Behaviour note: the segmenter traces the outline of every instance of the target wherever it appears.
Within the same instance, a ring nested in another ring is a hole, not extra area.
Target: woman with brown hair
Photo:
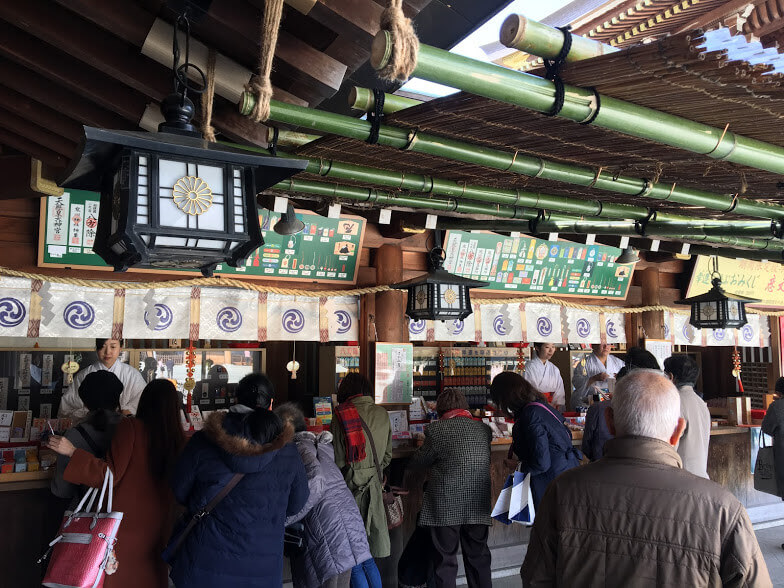
[[[423,504],[418,524],[429,529],[433,545],[432,559],[436,586],[455,586],[458,568],[457,557],[458,547],[462,548],[468,587],[491,587],[491,555],[487,543],[489,528],[491,524],[490,483],[490,446],[493,434],[487,425],[472,418],[465,396],[459,391],[447,389],[438,396],[436,407],[440,419],[426,426],[424,443],[410,459],[409,468],[428,468],[429,478],[423,497]]]
[[[504,413],[514,417],[515,422],[512,433],[513,443],[512,447],[520,462],[520,471],[531,475],[531,487],[534,503],[537,508],[550,481],[564,471],[578,465],[582,456],[579,450],[573,447],[571,434],[561,413],[549,405],[543,395],[535,389],[516,372],[502,372],[493,379],[490,391],[492,402]]]
[[[184,436],[180,419],[181,397],[171,381],[158,379],[148,383],[141,394],[135,418],[124,418],[118,424],[106,460],[95,457],[83,449],[78,449],[65,437],[53,436],[48,446],[61,455],[69,456],[70,460],[64,472],[63,478],[71,483],[100,487],[108,466],[114,474],[114,509],[125,514],[119,529],[115,550],[118,567],[116,574],[105,576],[104,586],[108,588],[167,587],[167,567],[161,557],[168,535],[173,496],[169,486],[170,473],[184,444]]]

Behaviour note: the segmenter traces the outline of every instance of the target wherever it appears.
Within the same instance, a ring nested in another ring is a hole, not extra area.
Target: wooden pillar
[[[392,290],[376,294],[375,307],[375,317],[377,341],[399,343],[408,342],[408,330],[406,326],[405,312],[407,293],[402,290]],[[403,259],[402,248],[398,245],[384,244],[376,250],[375,261],[377,284],[393,284],[403,281]]]
[[[368,380],[373,381],[373,363],[371,359],[374,349],[374,344],[376,340],[375,313],[375,294],[366,294],[361,296],[360,303],[359,337],[360,353],[360,373],[365,376]]]
[[[640,272],[642,296],[642,306],[660,305],[659,269],[655,267],[648,267]],[[663,311],[648,311],[642,313],[642,325],[645,337],[653,339],[663,339],[664,335],[664,320]],[[641,340],[638,344],[642,344]]]

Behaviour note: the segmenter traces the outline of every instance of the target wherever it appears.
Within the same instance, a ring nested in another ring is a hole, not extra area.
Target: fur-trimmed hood
[[[286,423],[281,434],[270,442],[263,445],[257,444],[244,437],[230,433],[226,427],[227,419],[231,420],[238,417],[224,412],[213,412],[208,418],[202,431],[209,441],[221,449],[224,455],[224,460],[232,471],[248,473],[258,471],[264,468],[279,450],[294,439],[294,431],[291,424]]]

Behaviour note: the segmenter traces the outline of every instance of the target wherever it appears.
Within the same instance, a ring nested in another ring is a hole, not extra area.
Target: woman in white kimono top
[[[525,364],[524,379],[540,392],[544,394],[552,394],[551,404],[561,411],[565,404],[565,393],[563,380],[560,371],[550,360],[556,349],[555,345],[551,343],[534,343],[535,356]]]

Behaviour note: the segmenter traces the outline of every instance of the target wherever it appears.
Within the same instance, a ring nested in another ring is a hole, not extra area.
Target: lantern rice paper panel
[[[63,284],[51,283],[41,301],[42,317],[38,336],[46,337],[109,338],[112,334],[112,329],[114,310],[114,289],[87,288]]]
[[[258,341],[258,293],[253,291],[220,289],[202,287],[200,298],[200,318],[199,339],[208,339],[254,341]]]
[[[520,312],[519,308],[519,304],[482,304],[481,309],[482,335],[483,342],[519,342],[523,340]]]
[[[427,341],[427,333],[429,329],[432,329],[432,321],[428,321],[423,319],[414,321],[408,318],[409,341],[413,342],[416,341]]]
[[[758,347],[762,348],[770,346],[770,336],[768,318],[769,317],[755,314],[747,314],[747,324],[737,330],[737,345],[744,347]]]
[[[563,343],[563,334],[561,316],[561,307],[557,305],[538,303],[527,303],[525,306],[527,341],[531,342],[556,343],[560,344]]]
[[[7,336],[22,337],[27,336],[30,311],[31,283],[30,279],[3,277],[0,281],[0,336]]]
[[[702,331],[692,326],[689,322],[690,318],[690,314],[673,313],[673,343],[676,345],[691,345],[702,346]]]
[[[705,346],[734,346],[736,343],[736,331],[733,329],[704,329],[705,333]]]
[[[625,313],[605,313],[605,324],[606,342],[609,344],[613,344],[626,343],[625,320]]]
[[[319,299],[311,297],[281,296],[271,295],[267,299],[268,340],[313,341],[320,341],[319,324]]]
[[[187,339],[189,335],[191,300],[191,288],[169,288],[163,289],[140,290],[132,289],[126,290],[125,303],[125,319],[123,327],[123,336],[127,338],[150,339]]]
[[[568,342],[579,344],[592,344],[599,343],[601,339],[600,332],[599,314],[596,312],[569,308],[565,308],[568,332]]]
[[[349,296],[329,298],[327,301],[326,307],[329,329],[329,341],[357,341],[359,338],[359,301],[357,297]]]
[[[456,319],[444,321],[434,321],[435,341],[473,342],[475,338],[475,328],[474,313],[462,320]]]

